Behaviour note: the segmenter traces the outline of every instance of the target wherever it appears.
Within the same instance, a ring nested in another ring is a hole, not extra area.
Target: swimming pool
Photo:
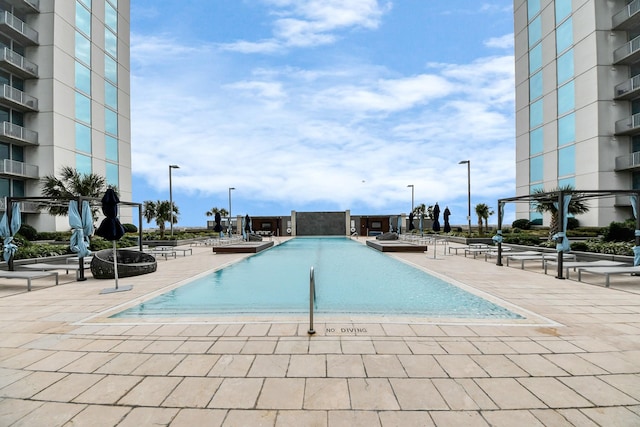
[[[309,313],[309,274],[312,265],[315,272],[317,313],[395,315],[412,315],[434,317],[518,319],[523,317],[502,307],[357,242],[343,237],[302,238],[298,237],[287,241],[269,250],[257,254],[112,316],[119,318],[163,317],[255,314],[294,313]]]

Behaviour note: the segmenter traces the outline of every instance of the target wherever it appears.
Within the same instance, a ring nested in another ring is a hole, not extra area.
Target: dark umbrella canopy
[[[120,239],[125,233],[125,231],[117,216],[119,199],[117,195],[113,189],[108,189],[102,199],[102,211],[105,216],[95,234],[110,241],[115,241]]]
[[[251,219],[249,215],[247,214],[245,217],[245,225],[244,230],[248,233],[252,232],[251,231]]]
[[[444,232],[450,232],[451,230],[451,228],[449,222],[449,218],[451,214],[450,210],[446,207],[443,214],[444,220]]]
[[[414,228],[413,222],[414,220],[414,214],[412,211],[409,215],[409,230],[413,230]]]
[[[214,231],[216,232],[220,232],[222,231],[221,220],[221,214],[218,212],[216,212],[214,218],[215,222]]]
[[[434,231],[440,231],[440,225],[439,221],[440,209],[438,204],[437,201],[433,209],[433,214],[434,218],[433,227],[432,227]]]

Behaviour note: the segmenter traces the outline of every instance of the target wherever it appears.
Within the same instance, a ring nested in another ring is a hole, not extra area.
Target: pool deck
[[[526,321],[474,321],[420,318],[404,319],[315,316],[315,336],[308,336],[309,319],[280,317],[269,319],[225,318],[135,322],[125,319],[109,320],[107,310],[115,312],[152,293],[179,285],[188,278],[234,262],[250,254],[213,254],[208,247],[193,247],[193,256],[159,261],[156,273],[119,280],[119,286],[133,285],[132,291],[100,294],[104,288],[114,287],[114,280],[75,281],[75,274],[61,274],[58,287],[46,279],[35,279],[30,293],[23,283],[0,279],[0,426],[14,426],[338,426],[635,426],[640,425],[640,277],[616,276],[607,289],[602,276],[583,274],[583,282],[560,280],[545,274],[537,263],[522,269],[496,265],[483,259],[444,254],[442,246],[426,252],[394,253],[389,255],[506,302],[508,307],[527,314]]]

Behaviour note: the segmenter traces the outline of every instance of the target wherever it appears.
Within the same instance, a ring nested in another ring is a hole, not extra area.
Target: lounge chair
[[[557,254],[549,253],[534,253],[529,254],[525,255],[519,254],[515,254],[507,256],[507,266],[509,266],[509,261],[520,261],[521,265],[521,269],[524,269],[524,263],[527,261],[541,261],[543,269],[545,260],[552,260],[557,259]],[[565,253],[563,256],[563,260],[576,260],[575,254]]]
[[[568,280],[570,269],[576,270],[577,268],[586,267],[607,267],[622,266],[626,264],[624,263],[615,261],[605,260],[598,260],[596,261],[571,261],[563,262],[563,266],[565,269],[565,276]],[[547,274],[548,266],[557,266],[558,264],[557,260],[544,260],[544,273]]]
[[[28,291],[31,291],[31,280],[36,279],[53,276],[55,277],[55,284],[58,285],[58,272],[50,271],[40,271],[42,272],[34,271],[0,271],[0,278],[11,279],[23,279],[27,281]]]
[[[605,286],[608,287],[610,286],[610,275],[619,274],[640,274],[640,266],[621,266],[615,267],[598,267],[578,268],[578,280],[581,281],[581,273],[585,272],[593,274],[600,274],[605,276]]]
[[[24,264],[19,267],[26,268],[30,270],[49,271],[54,270],[65,270],[68,275],[70,270],[74,270],[76,275],[76,279],[79,279],[80,275],[80,268],[79,264],[58,264],[38,263],[33,264]],[[89,266],[83,267],[89,269]]]

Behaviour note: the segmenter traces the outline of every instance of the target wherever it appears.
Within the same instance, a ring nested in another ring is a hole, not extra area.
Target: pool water
[[[314,267],[316,291],[316,313],[395,315],[413,315],[433,317],[476,318],[522,318],[519,315],[418,269],[350,239],[341,237],[303,238],[298,237],[287,241],[273,248],[250,257],[117,314],[111,317],[162,317],[240,314],[309,313],[309,287],[310,267]]]

